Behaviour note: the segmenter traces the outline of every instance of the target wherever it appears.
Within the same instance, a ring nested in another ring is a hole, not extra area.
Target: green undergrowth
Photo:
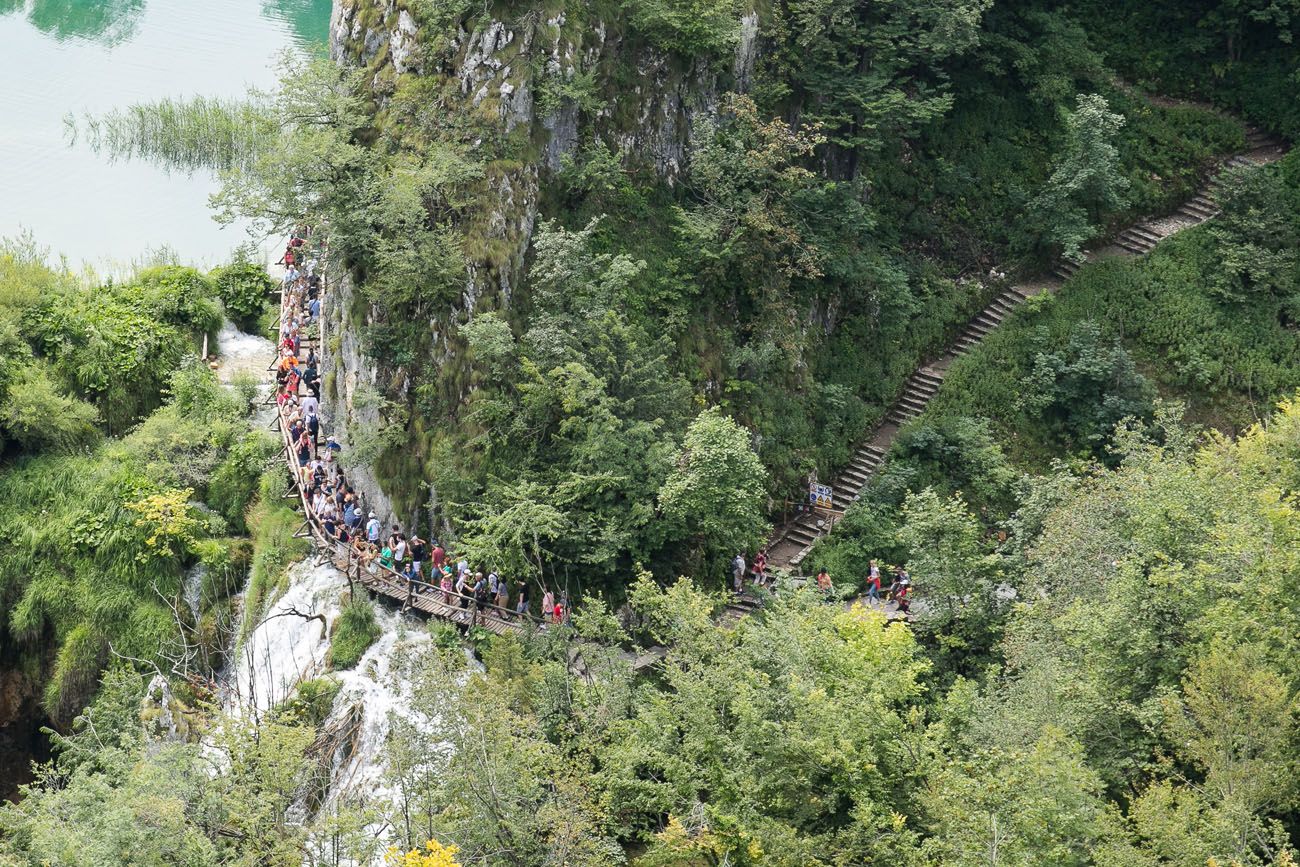
[[[1102,343],[1123,345],[1139,370],[1164,396],[1184,402],[1191,420],[1232,432],[1242,429],[1270,412],[1275,401],[1300,387],[1300,336],[1297,332],[1297,302],[1300,298],[1300,274],[1292,245],[1300,232],[1300,163],[1293,155],[1276,168],[1259,170],[1258,186],[1281,192],[1265,194],[1281,211],[1270,212],[1270,203],[1253,200],[1243,206],[1241,236],[1236,235],[1230,214],[1172,237],[1143,258],[1108,258],[1084,268],[1055,295],[1036,298],[954,365],[921,423],[966,415],[991,419],[1000,440],[1021,465],[1041,469],[1064,448],[1087,457],[1094,454],[1091,444],[1076,437],[1055,437],[1031,398],[1044,386],[1035,373],[1040,357],[1076,340],[1082,327],[1095,327]],[[1239,274],[1254,282],[1253,291],[1243,292],[1234,279]]]
[[[284,592],[288,585],[288,567],[305,556],[310,547],[308,541],[294,535],[302,523],[302,516],[288,506],[283,497],[290,490],[283,466],[273,466],[262,473],[258,486],[258,497],[248,512],[247,519],[254,551],[247,589],[243,601],[243,615],[239,631],[239,642],[243,641],[260,620],[270,602]]]
[[[1027,475],[1048,473],[1058,461],[1074,467],[1116,464],[1115,426],[1138,427],[1159,440],[1172,429],[1174,408],[1184,414],[1183,422],[1236,434],[1269,416],[1277,402],[1300,389],[1300,255],[1300,159],[1292,154],[1277,165],[1233,174],[1221,198],[1223,213],[1209,223],[1180,232],[1143,257],[1110,257],[1085,266],[1054,295],[1045,293],[1028,300],[971,351],[954,362],[925,413],[898,432],[885,465],[830,536],[819,541],[805,562],[805,570],[826,566],[836,575],[862,575],[871,556],[888,563],[902,562],[906,553],[899,536],[912,495],[930,488],[942,496],[959,496],[985,529],[1004,527],[1023,502]]]
[[[330,649],[330,663],[335,670],[351,669],[358,663],[365,652],[382,633],[376,617],[373,604],[363,595],[347,599],[335,624]]]

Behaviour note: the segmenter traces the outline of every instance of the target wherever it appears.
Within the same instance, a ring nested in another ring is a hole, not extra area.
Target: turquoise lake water
[[[79,117],[166,96],[239,96],[251,86],[270,88],[275,82],[275,63],[284,51],[322,50],[327,34],[331,0],[0,0],[0,173],[0,236],[11,237],[27,229],[40,244],[78,264],[111,271],[166,245],[187,261],[208,265],[221,263],[247,236],[240,227],[221,228],[212,220],[207,201],[216,184],[210,176],[182,176],[143,162],[110,162],[82,144],[69,146],[64,119],[70,113]]]

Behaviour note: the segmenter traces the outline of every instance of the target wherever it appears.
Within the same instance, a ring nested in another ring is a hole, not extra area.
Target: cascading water
[[[354,668],[329,674],[341,683],[329,715],[319,726],[322,769],[328,767],[328,780],[323,793],[305,794],[291,812],[302,821],[363,795],[374,802],[390,794],[385,784],[384,749],[395,720],[401,719],[429,737],[435,736],[436,722],[413,707],[409,667],[403,664],[430,648],[431,638],[422,619],[380,606],[376,613],[382,631]],[[224,707],[227,714],[259,718],[292,696],[300,684],[327,672],[332,630],[350,588],[348,578],[329,562],[310,558],[289,568],[287,589],[267,607],[241,641],[222,680],[225,684]],[[219,336],[220,357],[215,367],[219,380],[230,385],[251,377],[260,383],[258,403],[271,391],[274,381],[267,367],[276,350],[268,339],[244,333],[227,321]],[[255,416],[254,424],[263,424],[272,417],[273,407]],[[387,836],[384,828],[373,828],[376,840]],[[201,587],[201,576],[195,576],[194,586]]]
[[[264,713],[290,697],[299,684],[324,672],[328,661],[330,627],[341,610],[341,597],[347,586],[347,578],[329,563],[315,565],[309,559],[290,568],[288,589],[275,600],[238,648],[226,703],[230,710],[245,709]]]

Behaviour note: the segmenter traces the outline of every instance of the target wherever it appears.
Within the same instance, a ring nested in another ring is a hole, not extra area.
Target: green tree
[[[1219,261],[1215,282],[1216,293],[1225,300],[1240,302],[1262,294],[1279,295],[1290,299],[1293,306],[1300,289],[1300,190],[1284,182],[1273,172],[1253,170],[1227,172],[1217,196],[1222,213],[1211,222],[1208,230],[1218,244]]]
[[[694,563],[720,563],[719,559],[751,548],[761,540],[768,527],[764,517],[766,472],[750,445],[748,432],[715,408],[702,412],[688,428],[673,470],[658,492],[659,507],[670,528],[671,537],[687,542]]]
[[[1105,98],[1099,94],[1079,94],[1075,110],[1065,115],[1065,141],[1053,164],[1051,174],[1038,194],[1028,205],[1028,212],[1036,223],[1043,227],[1043,241],[1054,246],[1069,259],[1082,258],[1081,246],[1095,235],[1097,222],[1105,214],[1121,209],[1126,202],[1125,193],[1131,183],[1122,171],[1119,152],[1113,140],[1126,121],[1122,115],[1112,112]]]
[[[1155,388],[1137,369],[1129,353],[1117,342],[1107,348],[1103,342],[1100,328],[1093,322],[1082,322],[1074,329],[1067,345],[1054,351],[1049,350],[1046,332],[1038,335],[1039,350],[1020,404],[1038,416],[1055,442],[1070,448],[1085,449],[1101,458],[1117,424],[1128,416],[1142,421],[1151,418],[1154,408]]]

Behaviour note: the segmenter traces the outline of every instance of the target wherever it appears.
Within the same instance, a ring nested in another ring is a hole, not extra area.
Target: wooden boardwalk
[[[365,563],[353,546],[328,536],[323,523],[312,507],[304,487],[295,451],[289,437],[289,425],[283,408],[277,405],[274,427],[278,428],[282,451],[292,490],[287,497],[294,500],[293,507],[303,515],[303,524],[295,535],[312,538],[320,551],[353,582],[358,583],[374,594],[387,598],[401,605],[404,610],[412,609],[461,627],[469,627],[474,619],[476,604],[473,599],[452,594],[452,604],[446,603],[441,589],[425,582],[414,582],[414,592],[405,576],[379,562],[376,556]],[[489,603],[478,613],[477,626],[498,635],[508,633],[521,634],[528,630],[546,629],[546,624],[531,614],[522,615]],[[280,309],[281,328],[288,322],[291,311],[287,310],[285,293],[281,292]],[[302,350],[319,347],[321,338],[302,338]],[[280,338],[277,334],[276,343],[277,358],[272,361],[272,370],[278,364]],[[322,299],[327,291],[323,274],[319,290]],[[299,397],[304,396],[299,382]]]
[[[918,368],[904,383],[900,396],[887,412],[883,421],[858,445],[848,464],[832,479],[832,509],[808,508],[778,528],[769,542],[768,566],[798,570],[817,539],[831,532],[840,516],[861,494],[882,463],[900,428],[923,412],[938,391],[950,364],[976,346],[1026,300],[1044,292],[1054,292],[1084,263],[1065,260],[1059,263],[1049,277],[1008,287],[972,318],[949,348],[939,358]],[[1112,255],[1143,255],[1152,250],[1160,241],[1184,229],[1204,222],[1217,214],[1216,195],[1222,184],[1222,171],[1267,164],[1281,158],[1287,150],[1285,142],[1247,124],[1245,152],[1227,158],[1206,185],[1168,217],[1144,220],[1120,232],[1113,243],[1087,255],[1084,262]]]

